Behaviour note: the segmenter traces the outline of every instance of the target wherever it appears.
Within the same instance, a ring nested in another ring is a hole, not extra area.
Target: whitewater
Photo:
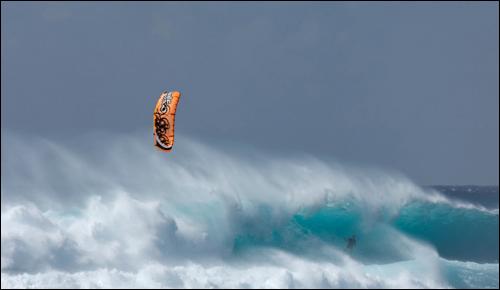
[[[306,154],[278,154],[178,136],[172,154],[165,154],[153,148],[151,136],[95,133],[64,142],[39,137],[2,132],[1,288],[320,288],[499,288],[498,244],[499,228],[498,205],[492,207],[453,198],[434,189],[420,187],[402,174],[393,171],[323,160]],[[356,234],[357,244],[352,252],[346,251],[346,237]]]

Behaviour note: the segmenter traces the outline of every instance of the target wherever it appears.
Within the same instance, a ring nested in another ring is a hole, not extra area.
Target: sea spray
[[[420,188],[400,174],[323,162],[313,157],[278,157],[265,153],[230,153],[217,147],[179,136],[176,153],[167,158],[158,154],[142,136],[120,136],[83,139],[73,146],[33,137],[10,135],[2,140],[2,146],[10,153],[2,156],[2,287],[74,285],[80,287],[119,287],[125,281],[133,287],[421,287],[498,287],[498,208],[487,208],[445,196],[434,189]],[[358,242],[352,253],[345,252],[345,237],[357,234]],[[485,279],[473,279],[480,274]],[[482,247],[475,247],[479,239]]]

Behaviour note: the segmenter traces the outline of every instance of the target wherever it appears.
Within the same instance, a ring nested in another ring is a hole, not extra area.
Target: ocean
[[[2,138],[2,236],[1,240],[2,288],[86,288],[90,287],[173,288],[499,288],[499,247],[498,186],[449,185],[419,186],[400,173],[327,162],[312,156],[275,156],[257,151],[239,152],[224,149],[182,136],[177,139],[173,154],[168,155],[155,150],[144,136],[96,136],[68,144],[27,136],[10,135]],[[348,237],[356,235],[356,243],[352,250],[346,248]]]

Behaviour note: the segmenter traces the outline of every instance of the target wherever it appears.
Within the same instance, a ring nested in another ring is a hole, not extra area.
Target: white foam
[[[354,198],[368,213],[383,208],[395,214],[408,200],[416,198],[458,205],[438,195],[428,195],[406,178],[397,174],[324,163],[311,157],[285,159],[260,154],[250,157],[213,148],[181,136],[177,139],[173,154],[164,154],[153,149],[151,145],[129,136],[87,140],[99,151],[92,153],[82,152],[45,140],[27,140],[23,137],[11,136],[1,145],[7,154],[2,156],[2,288],[31,287],[106,287],[173,287],[221,287],[291,288],[298,287],[395,287],[448,287],[436,267],[438,258],[432,249],[396,233],[394,237],[398,239],[414,261],[400,264],[366,266],[337,252],[335,248],[329,249],[335,262],[295,255],[276,249],[256,248],[252,260],[239,260],[232,256],[232,247],[237,232],[250,223],[256,232],[281,227],[300,209],[317,207],[347,198]]]
[[[17,275],[2,273],[2,288],[45,288],[49,287],[100,288],[124,287],[139,288],[441,288],[449,286],[444,282],[423,263],[416,261],[403,262],[395,264],[371,266],[365,266],[347,258],[340,266],[326,261],[314,261],[295,256],[278,250],[258,249],[252,254],[265,257],[268,262],[256,263],[227,263],[217,262],[210,264],[206,264],[190,262],[184,265],[170,266],[154,263],[144,265],[137,271],[127,271],[103,268],[90,271],[83,271],[72,273],[56,271],[49,271],[38,274],[21,274]]]

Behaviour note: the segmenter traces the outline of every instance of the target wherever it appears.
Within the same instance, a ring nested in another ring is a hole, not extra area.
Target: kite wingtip
[[[172,93],[172,97],[177,98],[181,96],[181,93],[178,91],[173,91]]]

